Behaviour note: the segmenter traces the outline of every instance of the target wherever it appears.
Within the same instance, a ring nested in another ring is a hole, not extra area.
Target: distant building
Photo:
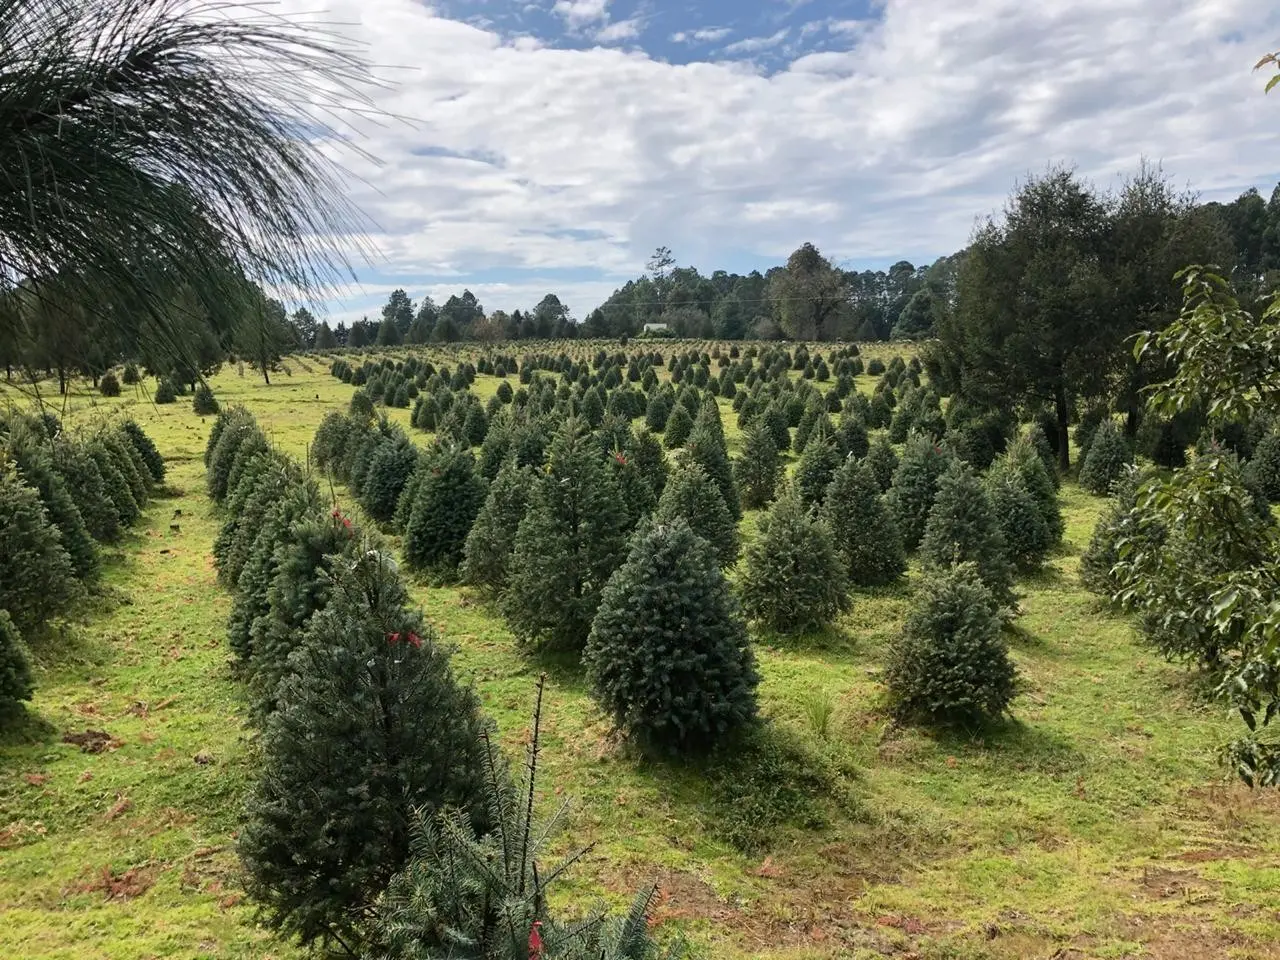
[[[666,333],[670,331],[669,324],[661,322],[645,323],[643,326],[643,333]]]

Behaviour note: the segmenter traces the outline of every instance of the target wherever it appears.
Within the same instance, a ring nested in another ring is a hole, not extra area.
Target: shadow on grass
[[[981,728],[972,729],[946,728],[933,732],[934,742],[950,755],[971,760],[988,760],[1002,767],[1053,775],[1067,774],[1080,770],[1086,762],[1086,756],[1069,738],[1023,722],[1012,717]]]
[[[42,716],[20,705],[9,705],[0,708],[0,747],[26,746],[53,743],[59,731]]]

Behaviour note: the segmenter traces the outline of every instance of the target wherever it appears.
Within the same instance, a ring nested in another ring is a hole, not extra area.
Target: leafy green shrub
[[[950,725],[975,725],[1003,715],[1016,693],[1016,669],[1003,642],[996,601],[970,563],[931,571],[920,585],[900,639],[891,652],[886,677],[895,713],[903,719]]]
[[[920,547],[921,558],[926,568],[948,568],[971,562],[982,581],[998,603],[1010,606],[1013,602],[1013,578],[1004,540],[988,495],[977,475],[963,461],[953,460],[938,482],[937,492]]]
[[[11,465],[0,459],[0,609],[7,610],[21,636],[30,638],[40,634],[50,618],[67,612],[81,594],[71,559],[62,544],[58,530],[50,521],[37,491],[24,483]]]
[[[1088,455],[1080,471],[1080,485],[1096,495],[1107,495],[1114,482],[1120,478],[1126,468],[1132,461],[1132,455],[1118,427],[1111,420],[1100,425],[1093,438]]]
[[[34,689],[30,668],[21,635],[7,610],[0,608],[0,724],[23,701],[31,699]]]
[[[846,575],[825,521],[808,512],[793,487],[779,498],[759,523],[760,532],[746,550],[746,567],[741,583],[743,605],[748,615],[767,628],[783,632],[797,631],[825,625],[849,606]]]
[[[377,897],[408,860],[415,809],[427,816],[450,805],[468,812],[483,830],[489,825],[482,792],[484,758],[480,737],[484,727],[475,695],[455,680],[446,654],[419,613],[411,612],[390,558],[373,550],[353,565],[339,566],[328,605],[313,615],[276,691],[277,706],[263,730],[261,773],[250,794],[238,848],[247,873],[246,889],[262,906],[269,924],[310,945],[361,944]]]
[[[102,396],[107,397],[119,397],[121,390],[121,386],[119,380],[113,372],[108,371],[102,375],[99,381],[98,388]]]
[[[714,748],[755,721],[756,713],[755,689],[759,681],[744,622],[724,577],[709,555],[704,542],[679,515],[671,522],[656,522],[636,533],[626,562],[613,574],[604,590],[583,655],[593,695],[621,730],[649,749],[680,754],[701,753]],[[678,473],[668,492],[680,481]]]
[[[697,536],[701,537],[711,548],[721,569],[731,567],[737,561],[739,550],[738,529],[718,490],[698,464],[686,463],[678,467],[667,483],[653,516],[657,524],[669,524],[682,518]]]
[[[419,468],[421,474],[404,536],[404,558],[409,568],[448,578],[456,576],[469,533],[486,500],[487,488],[484,479],[475,471],[475,459],[469,451],[452,445],[438,443],[423,456]]]
[[[192,409],[195,414],[202,416],[218,415],[220,406],[211,389],[204,383],[200,383],[196,388],[193,397]]]
[[[883,501],[878,485],[868,463],[850,458],[845,461],[836,472],[826,494],[822,514],[831,531],[836,548],[842,558],[850,583],[859,586],[873,586],[889,584],[897,580],[906,572],[907,564],[899,532]]]

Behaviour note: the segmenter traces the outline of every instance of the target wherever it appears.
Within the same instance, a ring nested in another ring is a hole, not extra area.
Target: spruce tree
[[[34,689],[30,667],[20,633],[7,611],[0,608],[0,730],[4,727],[5,721],[11,717],[20,703],[31,699]]]
[[[1112,421],[1108,420],[1099,426],[1093,438],[1088,455],[1080,471],[1080,485],[1096,495],[1107,495],[1113,483],[1121,477],[1126,466],[1132,462],[1132,455],[1119,429]]]
[[[166,475],[166,464],[156,445],[137,423],[131,419],[127,419],[120,424],[121,430],[142,459],[153,482],[162,484]]]
[[[895,712],[900,718],[940,724],[970,726],[997,718],[1005,712],[1016,693],[1016,669],[1003,642],[997,603],[971,563],[927,573],[916,595],[900,639],[891,652],[886,677]]]
[[[94,462],[103,477],[108,498],[117,518],[117,522],[120,527],[130,527],[139,517],[141,513],[140,507],[134,499],[128,483],[107,448],[99,439],[95,438],[86,445],[86,452]]]
[[[247,891],[261,904],[270,924],[303,942],[357,951],[364,940],[375,899],[409,859],[414,810],[430,815],[448,805],[467,812],[481,825],[488,825],[481,792],[483,771],[480,735],[485,728],[475,695],[455,680],[447,656],[420,614],[407,609],[407,594],[388,555],[369,550],[358,563],[337,568],[328,604],[313,615],[276,691],[277,706],[263,730],[261,773],[248,798],[247,818],[239,838],[239,851],[247,873]]]
[[[741,519],[742,511],[724,437],[707,424],[696,425],[685,446],[685,455],[692,462],[698,463],[719,489],[735,523]]]
[[[70,557],[62,545],[59,531],[51,522],[36,490],[24,483],[12,465],[0,458],[0,609],[7,610],[21,636],[31,638],[40,634],[50,618],[67,612],[81,594]]]
[[[937,491],[920,546],[920,556],[926,568],[950,568],[965,563],[973,563],[979,576],[997,602],[1005,606],[1013,604],[1013,579],[1004,539],[990,500],[979,478],[963,461],[953,458],[947,470],[938,480]]]
[[[521,467],[512,455],[504,463],[489,487],[486,498],[465,541],[462,562],[459,571],[463,581],[495,594],[500,593],[506,585],[509,565],[519,525],[527,510],[535,475],[530,467]]]
[[[718,489],[698,464],[689,462],[679,465],[668,482],[654,514],[654,521],[659,524],[670,524],[681,518],[712,548],[720,568],[730,568],[738,559],[739,545],[737,525],[730,514]]]
[[[417,467],[420,457],[418,449],[404,434],[397,431],[396,435],[378,447],[371,460],[362,485],[361,504],[370,518],[379,523],[391,523],[401,494]]]
[[[894,474],[892,484],[887,494],[887,505],[902,535],[904,547],[909,551],[916,549],[922,540],[937,489],[938,480],[947,468],[951,458],[929,438],[916,433],[908,441]]]
[[[596,446],[581,422],[572,418],[561,427],[552,441],[548,466],[531,492],[529,508],[517,531],[502,608],[512,630],[521,640],[578,651],[584,644],[605,583],[624,558],[626,518],[617,486]]]
[[[61,474],[56,470],[47,440],[41,441],[24,429],[14,429],[9,438],[10,454],[23,481],[37,492],[50,522],[57,528],[61,545],[68,552],[76,578],[86,582],[95,579],[99,571],[99,560],[96,547],[77,504]]]
[[[61,475],[83,518],[89,534],[98,542],[113,542],[120,534],[120,518],[110,497],[106,481],[97,463],[82,444],[61,440],[53,445],[54,467]]]
[[[746,568],[741,581],[743,607],[749,616],[767,628],[783,633],[821,627],[833,620],[849,606],[846,575],[830,531],[825,522],[806,509],[794,488],[789,488],[760,520],[758,534],[746,549]]]
[[[907,565],[900,534],[883,500],[879,487],[868,463],[850,457],[841,464],[827,490],[822,511],[844,564],[851,585],[867,587],[886,585],[898,580],[906,571]]]
[[[871,443],[865,460],[873,475],[881,492],[886,494],[891,487],[899,464],[899,459],[891,444],[882,436]]]
[[[841,463],[841,458],[831,439],[819,432],[815,432],[804,450],[796,469],[794,482],[802,503],[807,507],[820,507],[832,480]]]
[[[447,579],[456,577],[469,533],[486,500],[487,490],[485,480],[476,472],[474,456],[468,450],[448,442],[438,443],[422,457],[415,498],[404,533],[404,558],[409,568]]]
[[[749,509],[762,508],[772,501],[782,474],[782,467],[773,432],[769,424],[761,418],[752,423],[747,429],[741,454],[734,464],[734,473],[743,506]]]
[[[693,430],[693,419],[684,404],[677,403],[666,420],[664,435],[664,444],[667,449],[676,449],[684,445]]]
[[[990,468],[989,475],[1014,474],[1035,502],[1043,520],[1051,546],[1060,541],[1065,529],[1056,488],[1053,479],[1032,444],[1024,438],[1012,443]]]
[[[679,517],[649,524],[635,535],[626,562],[609,578],[583,655],[593,695],[618,728],[649,749],[683,755],[702,753],[718,746],[754,721],[757,714],[755,689],[759,681],[744,622],[725,579],[707,550],[707,543]],[[682,482],[678,471],[667,492]]]

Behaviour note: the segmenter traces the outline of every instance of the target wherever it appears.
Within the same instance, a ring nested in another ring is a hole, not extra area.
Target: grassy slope
[[[787,832],[766,860],[744,857],[710,837],[705,785],[694,772],[647,768],[616,749],[573,670],[552,669],[546,741],[550,783],[576,800],[572,841],[597,843],[566,893],[623,896],[650,877],[663,886],[662,918],[678,922],[718,957],[844,957],[916,952],[919,957],[1150,956],[1280,956],[1280,808],[1275,794],[1252,794],[1223,779],[1211,751],[1233,728],[1218,708],[1202,703],[1190,677],[1135,645],[1131,631],[1079,588],[1074,568],[1102,504],[1069,485],[1064,488],[1068,543],[1044,575],[1027,584],[1015,654],[1027,684],[1012,727],[984,742],[887,729],[880,708],[879,667],[904,611],[907,589],[859,597],[840,634],[787,640],[760,638],[765,712],[806,732],[804,701],[817,688],[838,699],[831,734],[860,769],[856,813],[818,831]],[[292,952],[256,929],[237,895],[231,841],[252,755],[222,635],[228,599],[215,585],[208,554],[217,524],[203,495],[201,453],[207,425],[185,403],[156,409],[130,393],[97,407],[130,406],[170,460],[175,497],[154,501],[141,528],[107,566],[110,598],[55,649],[38,650],[42,673],[27,742],[0,747],[0,955],[32,957],[285,957]],[[501,621],[465,590],[420,588],[416,595],[441,632],[458,647],[458,670],[474,683],[513,746],[525,732],[535,663],[518,653]],[[247,402],[279,445],[301,456],[324,411],[346,403],[352,389],[296,362],[270,386],[227,370],[213,384],[221,400]],[[58,742],[63,732],[104,728],[121,744],[93,756]],[[67,415],[72,424],[93,414],[79,395]],[[493,391],[497,380],[481,377],[477,392]]]

